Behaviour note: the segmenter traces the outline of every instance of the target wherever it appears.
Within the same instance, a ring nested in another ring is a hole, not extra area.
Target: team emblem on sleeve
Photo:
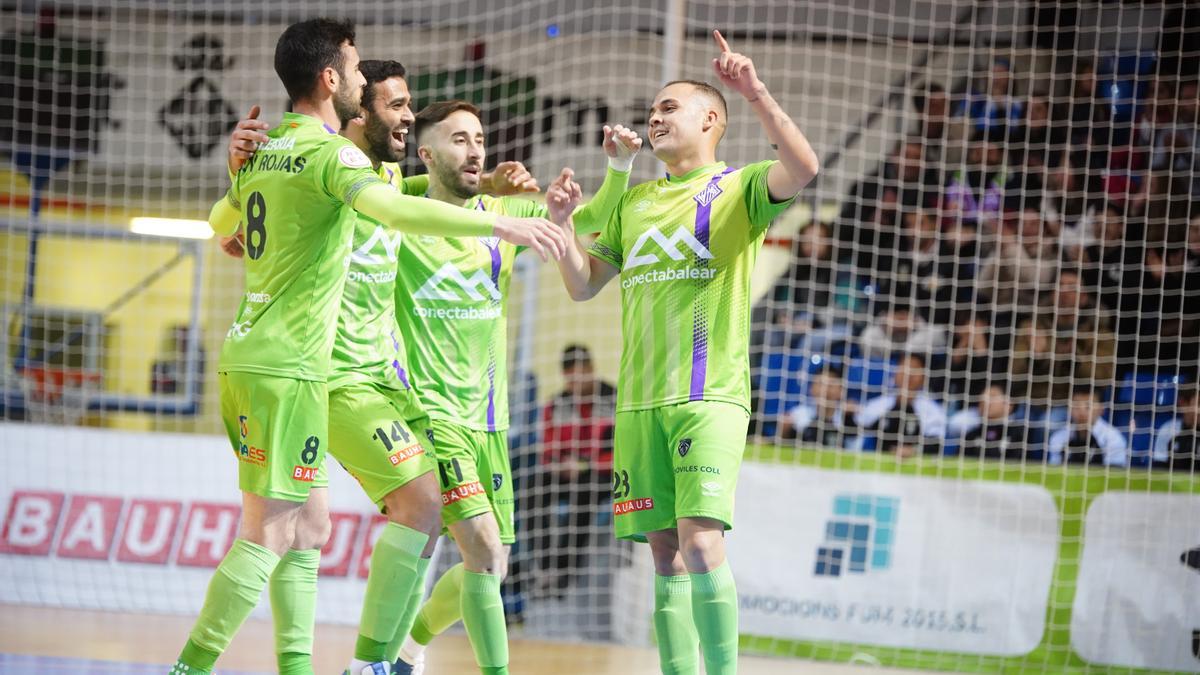
[[[340,149],[338,155],[339,161],[344,165],[350,168],[363,168],[371,166],[370,161],[364,153],[353,145],[349,145]]]
[[[690,450],[692,443],[692,438],[685,438],[681,439],[678,445],[678,453],[681,458],[686,456]]]

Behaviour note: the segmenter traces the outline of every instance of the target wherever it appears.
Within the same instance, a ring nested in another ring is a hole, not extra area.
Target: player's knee
[[[679,548],[672,543],[662,542],[657,542],[652,539],[650,543],[651,552],[656,574],[660,576],[676,576],[688,573],[687,569],[683,562]]]
[[[331,537],[332,525],[327,513],[301,518],[297,525],[292,547],[299,550],[322,549]]]
[[[689,536],[681,539],[680,546],[683,562],[688,572],[695,573],[706,573],[720,566],[725,561],[725,553],[724,540],[720,532],[703,531],[693,533]]]
[[[477,536],[463,542],[463,551],[464,563],[468,570],[479,573],[493,574],[502,576],[506,575],[506,558],[503,545],[499,542],[498,538],[483,536]]]

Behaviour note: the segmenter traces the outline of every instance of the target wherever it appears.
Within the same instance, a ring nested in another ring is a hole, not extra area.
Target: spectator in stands
[[[890,301],[880,299],[877,304],[878,311],[874,322],[864,330],[859,339],[860,346],[864,354],[885,359],[901,353],[916,353],[929,354],[944,347],[945,343],[944,331],[928,324],[914,311],[906,298],[898,297]]]
[[[828,224],[814,221],[800,232],[794,245],[792,266],[784,284],[778,284],[775,289],[775,302],[785,308],[776,313],[776,324],[791,336],[807,337],[812,331],[825,328],[836,321],[832,305],[833,294],[839,281],[839,266],[835,259],[835,247],[832,237],[832,229]]]
[[[1128,466],[1128,443],[1125,437],[1104,418],[1103,390],[1090,381],[1074,385],[1071,395],[1068,421],[1064,426],[1051,434],[1047,444],[1047,459],[1050,464],[1057,465],[1065,463],[1116,466]]]
[[[987,387],[993,364],[989,335],[991,328],[989,317],[983,310],[965,309],[956,314],[948,364],[932,377],[930,389],[949,402],[963,402],[969,398],[977,397]]]
[[[968,116],[976,131],[986,132],[994,128],[1005,128],[1020,121],[1024,116],[1025,103],[1014,95],[1014,88],[1010,60],[1003,58],[996,58],[992,62],[988,76],[968,97]]]
[[[1053,316],[1048,314],[1026,315],[1018,319],[1009,362],[1010,395],[1015,399],[1024,401],[1039,408],[1047,407],[1052,403],[1051,386],[1056,364],[1054,348]]]
[[[1048,224],[1043,218],[1038,199],[1032,195],[1024,195],[1007,201],[1009,208],[1006,212],[999,231],[999,240],[995,250],[982,266],[979,275],[981,292],[1000,307],[1019,305],[1027,307],[1034,305],[1045,291],[1052,288],[1059,268],[1060,251],[1056,241],[1048,235]]]
[[[1184,192],[1195,198],[1200,198],[1200,91],[1195,79],[1179,83],[1174,110],[1174,121],[1169,125],[1159,129],[1155,140],[1151,165],[1153,169],[1160,171],[1171,171],[1185,188]]]
[[[1010,177],[1005,166],[1005,146],[1006,132],[1003,127],[993,127],[985,131],[976,131],[972,137],[967,156],[966,166],[950,173],[943,191],[941,207],[948,224],[959,219],[975,222],[983,221],[985,228],[992,225],[986,221],[999,217],[1003,206],[1005,197],[1010,187]]]
[[[941,84],[934,82],[929,82],[917,89],[912,98],[913,105],[919,116],[912,134],[923,142],[926,161],[946,165],[958,164],[961,156],[962,141],[966,138],[966,127],[962,118],[952,115],[952,107],[949,95]]]
[[[1200,328],[1200,272],[1187,270],[1187,249],[1183,241],[1168,241],[1162,244],[1146,246],[1142,273],[1127,275],[1128,285],[1124,290],[1118,328],[1121,339],[1118,355],[1122,360],[1135,359],[1142,365],[1155,366],[1160,362],[1195,358],[1195,340]],[[1151,240],[1162,241],[1165,235],[1150,233]],[[1163,228],[1153,228],[1159,233]]]
[[[1200,384],[1193,382],[1178,388],[1175,416],[1162,424],[1156,430],[1152,454],[1153,466],[1181,472],[1193,472],[1200,468]]]
[[[1053,150],[1062,150],[1068,139],[1068,131],[1065,125],[1055,123],[1049,98],[1043,94],[1032,94],[1028,100],[1028,113],[1019,125],[1014,127],[1010,135],[1015,165],[1027,167],[1044,167],[1049,153]]]
[[[542,553],[541,568],[547,575],[540,580],[538,591],[543,592],[554,588],[560,593],[569,585],[572,574],[581,567],[578,559],[587,545],[596,518],[610,499],[613,426],[615,414],[616,390],[612,385],[597,378],[589,350],[582,345],[571,344],[563,352],[561,366],[565,388],[546,405],[542,413],[543,462],[543,480],[538,490],[541,540],[535,549]],[[569,522],[566,528],[556,527],[558,506],[564,503],[570,506]],[[550,536],[559,529],[557,538]]]
[[[859,449],[859,433],[853,417],[858,407],[844,396],[843,374],[840,368],[826,361],[818,372],[811,378],[809,400],[790,409],[781,417],[779,428],[783,439],[796,439],[802,443],[837,449]]]
[[[894,377],[894,392],[866,401],[855,417],[855,422],[865,432],[870,431],[875,435],[877,451],[895,453],[898,458],[906,458],[921,454],[939,454],[947,427],[947,416],[944,407],[925,390],[927,375],[926,357],[919,353],[909,353],[900,359]]]
[[[1059,232],[1071,228],[1084,226],[1082,220],[1091,216],[1089,211],[1090,199],[1103,193],[1098,184],[1099,176],[1088,172],[1085,167],[1086,156],[1064,152],[1050,152],[1045,174],[1042,200],[1043,216]]]
[[[1109,108],[1104,101],[1098,100],[1099,94],[1095,65],[1091,60],[1083,60],[1076,67],[1070,103],[1069,116],[1070,140],[1073,146],[1086,146],[1093,140],[1093,130],[1108,127]]]
[[[1124,213],[1125,209],[1119,202],[1109,200],[1102,209],[1098,209],[1096,219],[1092,222],[1096,239],[1082,249],[1079,258],[1084,287],[1092,290],[1105,310],[1117,310],[1120,305],[1121,288],[1126,285],[1125,277],[1140,266],[1143,253],[1143,240],[1141,222],[1131,223]]]
[[[1041,450],[1032,446],[1028,427],[1024,418],[1017,415],[1017,407],[1000,384],[990,384],[974,397],[977,403],[954,415],[949,422],[951,434],[961,434],[960,451],[964,456],[1018,461],[1024,459],[1041,460]]]

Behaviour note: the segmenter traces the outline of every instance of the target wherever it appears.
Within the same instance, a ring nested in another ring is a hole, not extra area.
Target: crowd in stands
[[[992,60],[961,93],[935,83],[920,84],[911,100],[916,118],[876,169],[852,188],[835,222],[812,222],[796,237],[793,267],[766,302],[754,352],[755,434],[807,445],[911,455],[966,455],[1008,461],[1195,469],[1199,415],[1196,387],[1200,341],[1200,107],[1196,75],[1162,75],[1150,54],[1082,61],[1058,77],[1024,79],[1005,58]]]

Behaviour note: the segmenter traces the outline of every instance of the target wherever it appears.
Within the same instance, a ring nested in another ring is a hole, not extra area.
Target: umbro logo
[[[484,270],[476,270],[470,277],[466,277],[451,263],[447,262],[423,285],[412,296],[417,299],[460,302],[466,299],[479,302],[488,299],[498,302],[501,298],[500,290]]]
[[[720,483],[710,481],[708,482],[704,482],[700,484],[702,495],[708,497],[715,497],[719,496],[722,487]]]
[[[680,252],[680,246],[685,247],[698,258],[708,260],[714,257],[710,250],[698,241],[692,233],[685,227],[680,226],[668,239],[657,227],[652,227],[640,235],[633,245],[625,265],[626,270],[640,266],[658,263],[660,258],[654,253],[644,253],[643,250],[652,242],[673,261],[685,261],[685,254]]]

